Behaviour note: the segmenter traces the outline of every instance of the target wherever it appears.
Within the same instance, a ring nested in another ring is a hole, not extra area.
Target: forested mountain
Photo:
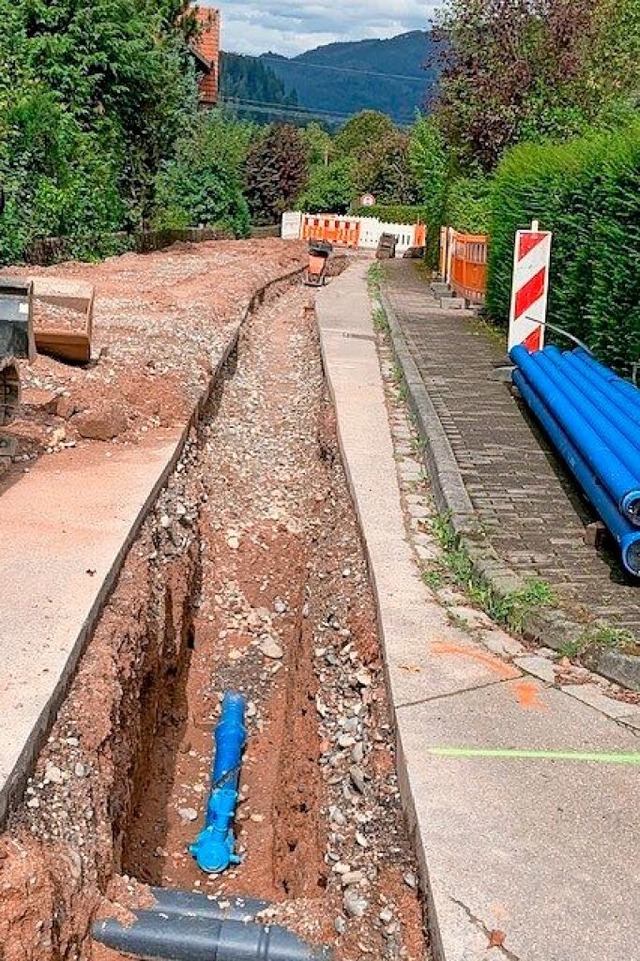
[[[389,114],[399,124],[410,124],[414,118],[416,109],[422,105],[436,77],[437,68],[434,62],[434,45],[430,32],[414,31],[389,39],[339,43],[322,46],[291,59],[272,54],[264,54],[261,59],[283,82],[287,91],[295,90],[301,107],[346,117],[363,109],[374,109]]]
[[[221,93],[224,100],[246,104],[245,110],[239,107],[238,111],[239,115],[260,122],[269,122],[289,117],[291,108],[295,107],[298,102],[295,91],[287,91],[283,82],[269,66],[258,59],[237,54],[222,52],[221,57]],[[282,113],[278,113],[277,106],[282,106]]]

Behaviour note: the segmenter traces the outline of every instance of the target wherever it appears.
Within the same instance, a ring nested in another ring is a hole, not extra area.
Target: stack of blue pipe
[[[531,354],[521,345],[512,350],[510,356],[516,366],[512,380],[577,479],[586,495],[620,546],[624,566],[633,576],[640,577],[640,390],[599,363],[583,348],[562,353],[555,345]]]

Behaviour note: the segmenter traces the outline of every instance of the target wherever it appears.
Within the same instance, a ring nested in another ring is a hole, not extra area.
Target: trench
[[[372,958],[413,961],[429,956],[410,840],[403,817],[394,764],[394,735],[384,687],[375,611],[355,515],[337,449],[334,415],[326,394],[310,293],[297,286],[268,299],[247,323],[176,472],[129,558],[7,837],[0,839],[0,872],[12,844],[34,853],[35,885],[8,854],[10,882],[15,884],[15,911],[11,897],[0,907],[0,933],[10,938],[2,961],[103,961],[89,931],[97,909],[107,913],[144,901],[146,884],[216,896],[242,895],[274,902],[274,917],[310,942],[332,944],[337,961]],[[235,826],[242,863],[221,875],[203,875],[187,851],[202,823],[222,692],[234,688],[246,695],[248,735]],[[41,788],[51,805],[32,806],[53,760],[58,767],[84,765],[88,775],[74,792]],[[75,878],[71,885],[60,868],[60,849],[78,852]]]

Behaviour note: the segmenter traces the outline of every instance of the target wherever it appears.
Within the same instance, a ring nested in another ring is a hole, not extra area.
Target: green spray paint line
[[[426,748],[426,753],[437,757],[460,758],[527,759],[536,760],[565,761],[636,766],[640,766],[640,753],[607,753],[591,752],[513,749],[467,748],[443,747],[441,748]]]

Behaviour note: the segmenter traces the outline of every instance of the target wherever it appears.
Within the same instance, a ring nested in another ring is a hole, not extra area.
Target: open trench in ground
[[[170,481],[144,525],[91,640],[22,799],[0,839],[0,958],[4,961],[114,961],[121,956],[93,942],[89,933],[96,915],[111,916],[145,901],[147,884],[217,895],[257,896],[277,905],[272,915],[310,941],[333,944],[337,961],[363,958],[417,961],[426,957],[423,910],[395,774],[394,734],[384,683],[374,604],[356,519],[339,456],[333,411],[327,397],[310,293],[297,285],[261,308],[245,326],[239,344]],[[243,763],[236,831],[243,862],[220,876],[202,874],[186,849],[200,828],[207,797],[213,734],[222,693],[230,687],[247,695],[249,739]]]

